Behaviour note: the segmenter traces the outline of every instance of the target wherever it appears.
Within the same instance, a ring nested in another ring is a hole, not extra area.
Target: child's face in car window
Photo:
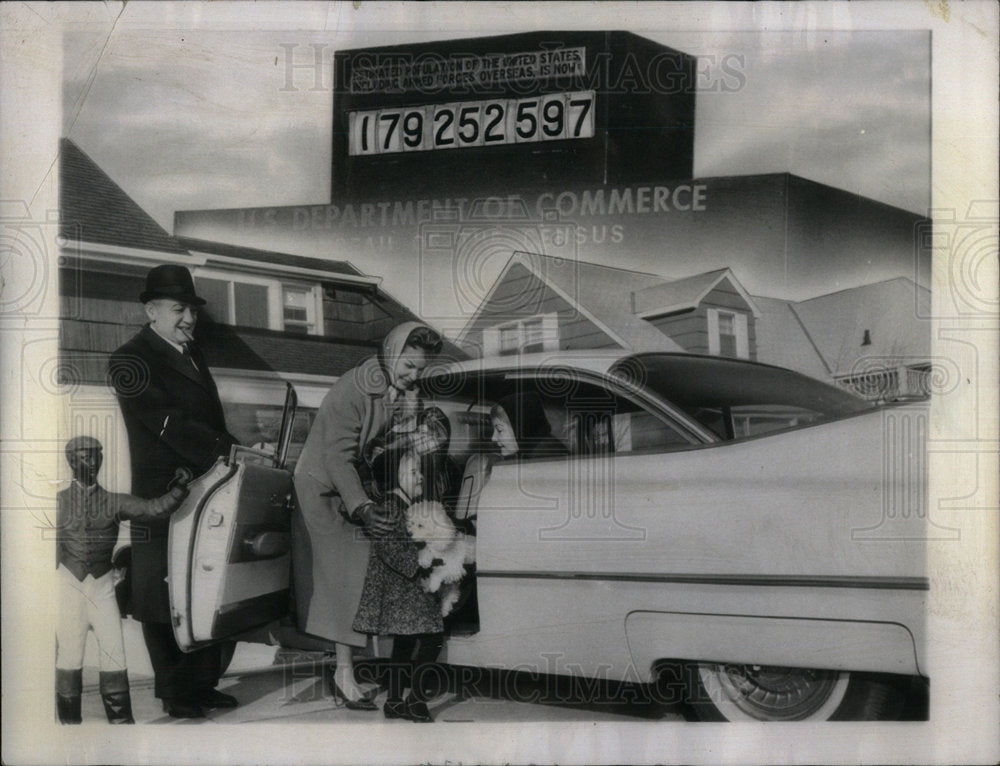
[[[513,429],[508,417],[501,411],[495,416],[491,418],[493,429],[492,441],[499,447],[501,455],[505,457],[516,454],[519,448]]]

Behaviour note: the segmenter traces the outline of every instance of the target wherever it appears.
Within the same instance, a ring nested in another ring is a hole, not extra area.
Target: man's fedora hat
[[[167,298],[198,306],[205,305],[206,301],[196,295],[192,276],[185,266],[171,264],[167,264],[154,267],[149,272],[146,279],[146,289],[140,295],[140,301],[144,303],[159,298]]]

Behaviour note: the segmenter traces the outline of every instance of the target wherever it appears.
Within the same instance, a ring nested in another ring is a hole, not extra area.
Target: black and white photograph
[[[883,3],[28,3],[3,5],[2,333],[3,759],[11,763],[995,763],[998,757],[998,378],[997,7],[992,3]]]

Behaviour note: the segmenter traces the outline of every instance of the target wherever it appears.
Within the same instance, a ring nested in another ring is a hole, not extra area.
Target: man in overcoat
[[[148,499],[164,494],[177,468],[188,468],[196,477],[204,473],[237,441],[227,430],[219,395],[205,359],[192,339],[199,307],[206,302],[196,295],[191,273],[182,265],[155,266],[148,274],[145,291],[140,294],[149,323],[110,356],[109,375],[123,415],[129,439],[133,494]],[[173,634],[166,577],[169,521],[159,520],[151,522],[132,522],[132,615],[141,622],[155,677],[155,695],[163,701],[164,710],[173,717],[192,718],[204,716],[204,708],[236,707],[238,700],[215,689],[222,671],[222,647],[218,644],[187,653],[180,651]]]

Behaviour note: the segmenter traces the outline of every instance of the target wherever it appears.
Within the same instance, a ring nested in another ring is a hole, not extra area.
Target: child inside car
[[[541,397],[533,391],[523,391],[510,394],[500,399],[492,408],[490,413],[493,430],[492,440],[497,446],[503,459],[521,459],[548,457],[563,457],[569,454],[564,444],[554,436],[544,410]]]

